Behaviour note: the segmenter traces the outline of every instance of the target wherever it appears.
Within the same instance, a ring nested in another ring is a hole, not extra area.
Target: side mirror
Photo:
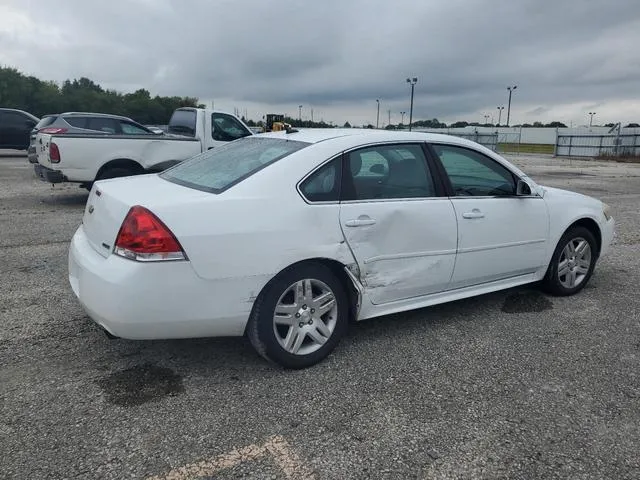
[[[518,196],[528,196],[532,194],[530,186],[524,181],[520,178],[517,183],[516,194]]]

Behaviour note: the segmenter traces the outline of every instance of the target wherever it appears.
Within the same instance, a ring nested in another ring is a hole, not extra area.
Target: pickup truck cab
[[[35,144],[38,163],[34,165],[34,170],[40,179],[49,183],[74,182],[90,190],[94,181],[110,178],[128,176],[161,171],[204,151],[237,139],[254,134],[248,126],[237,117],[228,113],[206,109],[183,107],[175,110],[169,122],[166,135],[145,134],[137,135],[127,135],[91,133],[57,135],[53,133],[40,132],[36,135]]]

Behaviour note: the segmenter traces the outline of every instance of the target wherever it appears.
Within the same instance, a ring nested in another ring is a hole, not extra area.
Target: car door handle
[[[377,222],[375,220],[365,215],[361,215],[363,216],[360,216],[356,219],[349,220],[345,222],[345,226],[349,227],[353,227],[368,226],[373,225]]]
[[[470,212],[466,212],[462,214],[463,218],[467,219],[471,219],[484,218],[484,214],[478,209],[474,209]]]

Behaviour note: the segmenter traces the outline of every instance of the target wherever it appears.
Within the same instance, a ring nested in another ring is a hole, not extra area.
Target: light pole
[[[504,106],[498,106],[497,108],[499,112],[498,126],[500,126],[501,121],[501,117],[502,111],[504,108]]]
[[[401,122],[403,125],[404,127],[404,117],[406,113],[407,112],[401,111],[403,112],[400,112],[402,118]]]
[[[589,112],[590,120],[589,127],[593,126],[592,125],[592,120],[594,115],[595,117],[596,112]]]
[[[304,105],[299,105],[299,121],[302,121],[301,112],[302,106]]]
[[[405,81],[411,85],[411,95],[410,112],[410,116],[409,131],[412,131],[412,115],[413,105],[414,91],[414,87],[418,80],[416,76],[411,78],[407,78]]]
[[[510,119],[510,112],[511,100],[512,94],[515,89],[517,89],[517,85],[506,87],[509,92],[508,103],[507,122],[507,127],[509,127]]]
[[[377,116],[376,125],[376,129],[378,129],[379,125],[379,116],[380,104],[379,99],[376,99],[377,105]]]
[[[390,114],[391,116],[391,111],[389,108],[388,113],[388,124],[391,125],[391,121]]]

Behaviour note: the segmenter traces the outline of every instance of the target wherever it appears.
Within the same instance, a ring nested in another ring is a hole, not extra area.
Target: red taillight
[[[51,134],[59,134],[67,132],[67,128],[60,128],[50,127],[48,128],[44,128],[38,131],[38,133]]]
[[[50,143],[49,152],[49,158],[51,163],[59,163],[61,159],[60,152],[58,146],[54,143]]]
[[[129,259],[141,261],[176,260],[186,260],[186,256],[179,242],[165,224],[149,210],[141,206],[133,206],[129,211],[122,224],[115,242],[114,253]]]

